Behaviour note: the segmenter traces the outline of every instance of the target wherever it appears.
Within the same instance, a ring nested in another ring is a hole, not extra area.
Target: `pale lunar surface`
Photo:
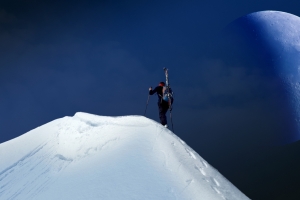
[[[139,116],[109,117],[100,116],[77,112],[75,116],[58,119],[35,129],[15,139],[0,144],[0,199],[18,199],[27,200],[41,199],[45,200],[62,199],[125,199],[152,199],[173,200],[177,199],[238,200],[249,199],[194,151],[188,145],[169,130],[152,120]]]
[[[294,120],[298,127],[298,131],[293,136],[294,141],[300,139],[300,130],[299,126],[300,120],[300,18],[297,16],[288,13],[275,11],[270,11],[266,12],[259,12],[252,17],[257,19],[265,28],[265,35],[268,36],[267,41],[270,46],[274,55],[273,60],[275,68],[286,89],[286,91],[289,95],[289,100],[291,104],[294,115]]]
[[[300,17],[288,13],[277,11],[262,11],[249,14],[239,18],[230,24],[227,28],[227,32],[231,39],[227,47],[229,52],[232,45],[236,47],[233,51],[233,58],[241,60],[238,64],[245,72],[246,77],[240,77],[242,86],[244,80],[249,77],[257,76],[245,84],[244,91],[252,91],[247,94],[247,98],[252,101],[258,101],[257,105],[262,105],[262,108],[268,110],[264,113],[267,119],[265,125],[264,130],[265,134],[273,134],[268,140],[283,144],[287,143],[294,142],[300,139],[300,62]],[[251,88],[247,86],[251,84],[256,86]]]

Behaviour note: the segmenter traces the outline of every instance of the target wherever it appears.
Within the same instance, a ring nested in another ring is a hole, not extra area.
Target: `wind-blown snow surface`
[[[25,200],[39,200],[94,199],[109,200],[113,199],[118,200],[160,200],[190,199],[213,200],[225,199],[230,200],[249,199],[227,180],[179,138],[170,131],[154,121],[141,116],[109,117],[100,116],[83,113],[76,113],[74,117],[65,117],[51,122],[35,129],[19,137],[4,143],[0,144],[0,200],[16,199]]]

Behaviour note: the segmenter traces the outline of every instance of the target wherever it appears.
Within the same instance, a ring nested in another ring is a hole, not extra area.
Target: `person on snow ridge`
[[[158,86],[157,86],[153,91],[151,86],[149,89],[149,95],[153,95],[153,94],[157,93],[158,97],[158,101],[159,115],[160,121],[163,126],[167,127],[167,121],[166,114],[169,108],[169,102],[163,99],[163,92],[165,84],[164,82],[160,82]],[[172,91],[170,87],[169,89],[171,94],[172,94]],[[171,103],[173,103],[173,99],[171,97]]]

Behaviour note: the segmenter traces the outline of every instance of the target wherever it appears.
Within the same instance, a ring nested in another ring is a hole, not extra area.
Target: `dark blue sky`
[[[100,115],[116,116],[127,115],[143,115],[146,104],[149,86],[155,86],[164,79],[163,67],[169,68],[170,83],[175,93],[173,116],[175,133],[249,197],[253,199],[299,199],[300,192],[295,189],[296,181],[300,176],[298,172],[300,161],[297,154],[300,150],[300,143],[280,147],[268,147],[254,148],[255,139],[261,132],[249,136],[239,131],[245,121],[255,121],[258,113],[248,107],[247,117],[242,119],[239,107],[241,101],[233,95],[244,90],[239,84],[241,71],[226,71],[220,57],[220,32],[232,21],[242,16],[253,12],[265,10],[278,10],[300,16],[300,1],[269,0],[253,1],[223,0],[185,1],[52,1],[18,0],[0,2],[0,143],[16,137],[34,128],[55,119],[66,116],[71,116],[80,111]],[[151,96],[146,116],[158,121],[156,97]],[[257,121],[256,127],[262,127],[261,121]],[[255,104],[255,99],[249,99],[250,104]],[[248,132],[256,132],[254,128]],[[226,52],[221,56],[226,57]]]

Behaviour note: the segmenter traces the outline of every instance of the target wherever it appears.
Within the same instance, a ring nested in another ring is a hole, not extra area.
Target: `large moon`
[[[239,81],[228,82],[228,87],[237,88],[237,84],[242,89],[236,90],[236,92],[232,97],[237,103],[241,118],[239,119],[241,123],[239,128],[240,134],[245,134],[254,141],[266,142],[273,144],[286,144],[300,140],[300,32],[300,17],[288,13],[276,11],[262,11],[249,14],[239,18],[228,25],[222,33],[220,37],[219,50],[221,51],[220,58],[227,69],[229,75]]]

